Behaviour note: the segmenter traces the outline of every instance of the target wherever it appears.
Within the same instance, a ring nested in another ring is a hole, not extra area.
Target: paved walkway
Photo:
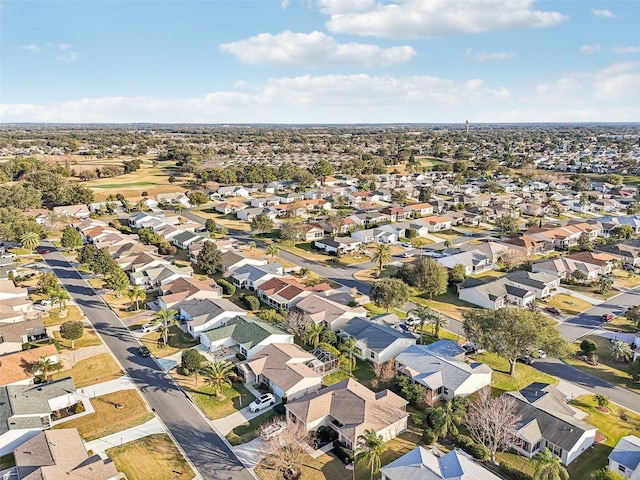
[[[81,388],[77,390],[77,394],[81,397],[88,398],[92,398],[112,393],[123,390],[134,389],[137,387],[128,376],[122,376],[120,378]]]
[[[166,432],[161,422],[155,417],[141,425],[86,443],[85,446],[87,450],[92,450],[94,454],[98,454],[103,458],[107,458],[106,450],[147,436]]]
[[[254,468],[259,464],[261,460],[268,455],[266,446],[260,437],[258,437],[253,440],[244,444],[232,447],[233,451],[244,464],[249,468]]]
[[[634,342],[636,334],[632,333],[622,333],[614,332],[609,330],[601,329],[594,329],[591,334],[595,335],[600,336],[604,338],[611,339],[624,342],[630,344]]]
[[[593,297],[586,295],[582,293],[571,290],[564,287],[558,287],[557,290],[558,292],[581,299],[593,305],[599,305],[605,302],[606,300],[597,299]]]
[[[70,369],[78,362],[87,358],[88,358],[105,353],[109,353],[109,348],[103,343],[99,345],[79,348],[75,350],[64,350],[58,354],[63,365],[63,371]]]

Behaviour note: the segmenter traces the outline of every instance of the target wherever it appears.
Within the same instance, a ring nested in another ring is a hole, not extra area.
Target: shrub
[[[242,361],[246,360],[246,356],[245,355],[241,353],[237,353],[236,356],[237,359],[241,361]]]
[[[218,285],[220,285],[226,295],[232,295],[236,292],[236,287],[232,284],[226,280],[220,279],[221,280],[217,280]]]
[[[254,311],[260,309],[260,303],[259,299],[255,296],[251,295],[247,295],[242,298],[242,299],[247,308]]]
[[[482,445],[478,443],[474,442],[472,438],[466,435],[458,434],[453,437],[454,444],[475,458],[481,460],[485,460],[489,457],[489,453],[486,448]]]
[[[273,407],[273,411],[277,414],[280,415],[284,415],[286,414],[286,410],[284,405],[280,403]]]
[[[335,345],[337,344],[337,337],[335,332],[331,330],[323,330],[321,334],[320,335],[320,342]]]
[[[181,355],[181,365],[183,369],[194,370],[198,369],[206,359],[200,352],[195,349],[191,348],[183,351]]]
[[[422,414],[418,413],[414,413],[410,414],[410,422],[417,426],[422,426],[423,422],[423,418]]]
[[[273,309],[263,308],[257,314],[258,317],[263,320],[271,323],[282,322],[285,318]]]
[[[499,467],[500,471],[513,480],[533,480],[531,476],[506,464],[502,463]]]
[[[417,232],[415,229],[411,228],[407,228],[405,231],[405,235],[407,239],[412,239],[417,237]]]
[[[423,432],[422,438],[426,445],[432,445],[437,441],[438,437],[438,435],[432,430],[428,428],[425,428]]]

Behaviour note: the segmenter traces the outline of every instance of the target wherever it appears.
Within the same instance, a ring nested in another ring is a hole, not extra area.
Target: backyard
[[[109,449],[106,453],[114,462],[119,472],[123,472],[128,480],[174,480],[176,476],[175,472],[185,472],[180,478],[186,480],[195,479],[195,475],[188,463],[167,434],[158,434],[149,436]]]
[[[153,418],[153,414],[149,412],[145,403],[136,389],[128,389],[89,399],[96,412],[57,425],[52,428],[77,428],[84,441],[89,441],[119,432],[142,424]]]
[[[84,387],[119,378],[124,374],[109,352],[103,354],[96,355],[78,362],[70,369],[56,373],[53,377],[55,380],[71,376],[77,388]]]

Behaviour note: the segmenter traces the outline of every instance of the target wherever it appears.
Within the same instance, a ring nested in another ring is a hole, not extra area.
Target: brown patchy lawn
[[[158,342],[161,337],[160,332],[151,332],[141,338],[141,342],[147,346],[155,357],[166,357],[174,354],[180,351],[194,347],[199,343],[197,340],[193,340],[178,327],[174,325],[169,327],[168,343],[164,347],[160,348]]]
[[[107,381],[116,379],[122,376],[123,372],[113,358],[110,353],[103,353],[77,362],[72,368],[55,374],[53,378],[57,380],[68,376],[72,377],[77,388],[85,387]],[[90,393],[90,388],[86,390]]]
[[[84,441],[89,441],[119,432],[145,423],[155,416],[148,410],[146,405],[139,393],[134,389],[128,389],[93,398],[90,401],[96,412],[58,425],[53,428],[77,428]],[[121,408],[116,408],[116,405],[125,405]]]
[[[114,462],[118,470],[126,475],[128,480],[173,480],[177,477],[174,472],[184,471],[184,475],[177,478],[188,480],[195,478],[195,474],[183,456],[167,434],[155,434],[107,450],[107,454]]]
[[[84,316],[79,308],[75,305],[68,305],[67,308],[67,316],[63,318],[59,317],[60,307],[51,308],[48,313],[49,315],[43,319],[45,327],[57,326],[67,321],[83,321]]]
[[[83,336],[75,341],[74,345],[75,349],[85,347],[101,345],[102,342],[95,332],[92,327],[85,326]],[[54,337],[62,348],[71,349],[72,341],[62,338],[59,331],[54,331]]]

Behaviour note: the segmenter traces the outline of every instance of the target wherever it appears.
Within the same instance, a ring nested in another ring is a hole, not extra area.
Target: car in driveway
[[[38,254],[43,255],[50,253],[50,250],[46,248],[40,248],[42,249],[38,249],[37,252]]]
[[[249,406],[249,410],[253,413],[255,413],[268,407],[274,405],[276,401],[274,395],[270,393],[267,393],[262,395],[252,402]]]
[[[523,363],[527,365],[531,365],[534,363],[534,359],[533,357],[529,355],[526,355],[524,356],[519,357],[515,360],[518,362]]]
[[[613,314],[609,313],[606,313],[601,315],[601,321],[606,322],[610,322],[615,318]]]
[[[563,313],[556,307],[552,306],[548,306],[544,309],[548,312],[554,315],[560,315]]]
[[[160,323],[149,322],[142,325],[141,330],[145,333],[152,332],[158,330],[160,327]]]
[[[140,345],[142,346],[139,346],[138,351],[139,355],[143,357],[150,357],[151,353],[148,347],[144,345]]]
[[[623,269],[626,271],[635,272],[635,266],[632,264],[626,263],[623,265]]]
[[[408,248],[413,246],[411,242],[403,242],[402,241],[401,246],[406,247]]]
[[[405,258],[410,258],[414,256],[414,254],[410,252],[406,252],[402,254],[402,257]]]

